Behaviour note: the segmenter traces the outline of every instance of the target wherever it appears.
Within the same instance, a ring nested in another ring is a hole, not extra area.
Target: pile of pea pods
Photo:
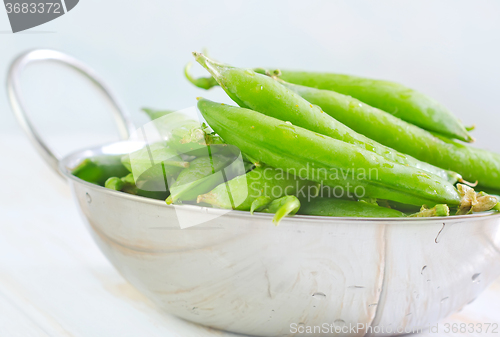
[[[339,74],[271,69],[241,69],[217,62],[203,54],[194,52],[195,60],[210,73],[210,77],[194,78],[189,72],[191,64],[185,67],[186,78],[197,87],[204,89],[220,86],[237,105],[233,106],[198,97],[197,106],[207,124],[193,120],[178,112],[145,110],[161,134],[165,136],[162,141],[122,157],[89,158],[72,171],[78,177],[114,190],[157,199],[165,199],[167,204],[191,204],[244,211],[274,213],[273,222],[277,224],[283,217],[297,214],[342,217],[423,217],[461,215],[500,209],[496,190],[500,192],[500,155],[466,145],[474,140],[470,133],[474,129],[465,127],[448,109],[430,97],[397,83]]]

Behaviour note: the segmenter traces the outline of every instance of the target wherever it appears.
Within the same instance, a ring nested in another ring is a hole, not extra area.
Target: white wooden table
[[[237,336],[205,328],[157,311],[154,305],[124,280],[99,251],[87,232],[73,203],[67,185],[47,167],[23,136],[0,136],[0,173],[3,187],[0,198],[0,337],[52,336],[104,337],[175,336],[189,337],[202,336]],[[440,333],[425,333],[417,336],[500,336],[500,332],[471,334],[455,333],[444,333],[445,323],[500,323],[500,280],[493,284],[473,303],[440,324]],[[76,143],[82,144],[81,140],[91,136],[59,139],[65,150],[73,149]]]

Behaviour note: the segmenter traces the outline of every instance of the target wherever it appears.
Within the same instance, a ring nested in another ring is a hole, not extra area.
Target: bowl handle
[[[93,84],[99,88],[112,105],[114,118],[118,128],[121,139],[128,139],[135,128],[123,106],[112,93],[108,86],[103,81],[93,70],[78,60],[59,51],[43,49],[38,49],[24,53],[16,58],[12,63],[10,67],[7,79],[7,89],[8,95],[12,109],[18,121],[23,129],[38,152],[54,171],[64,178],[58,167],[60,159],[47,145],[31,122],[26,112],[26,108],[21,94],[20,83],[21,75],[26,66],[32,63],[43,61],[53,61],[61,63],[74,69],[89,79]]]

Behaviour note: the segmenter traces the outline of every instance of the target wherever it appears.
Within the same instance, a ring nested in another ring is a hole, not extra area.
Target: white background
[[[82,0],[71,12],[53,21],[22,33],[12,34],[6,13],[0,9],[0,79],[4,79],[9,62],[19,53],[32,48],[54,48],[71,54],[90,65],[106,78],[134,116],[137,123],[146,121],[138,109],[144,106],[172,109],[186,108],[195,104],[195,97],[201,95],[217,100],[228,100],[219,89],[208,92],[192,87],[183,77],[183,66],[192,59],[190,52],[207,48],[214,58],[241,67],[263,66],[340,72],[398,81],[431,95],[446,105],[467,124],[476,124],[476,146],[497,150],[500,137],[498,133],[498,91],[500,87],[500,19],[500,1],[437,1],[271,1],[168,1]],[[34,66],[25,73],[25,92],[33,115],[42,132],[61,135],[82,132],[106,133],[112,140],[115,136],[111,120],[98,98],[84,81],[74,74],[56,66]],[[4,90],[0,95],[0,133],[20,133],[10,110]],[[196,74],[204,74],[202,68],[195,68]]]

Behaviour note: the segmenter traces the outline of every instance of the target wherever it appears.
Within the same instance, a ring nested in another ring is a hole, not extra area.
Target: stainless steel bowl
[[[277,228],[271,222],[271,215],[234,211],[229,212],[196,206],[182,206],[183,216],[198,218],[208,214],[219,216],[197,226],[183,229],[179,227],[177,210],[163,202],[114,191],[83,181],[71,174],[70,169],[86,158],[102,154],[125,154],[137,148],[136,142],[123,141],[74,153],[59,161],[44,144],[27,118],[19,95],[18,78],[23,68],[32,61],[53,60],[69,64],[93,79],[116,104],[115,99],[89,69],[68,56],[55,51],[37,50],[20,56],[12,65],[8,85],[13,108],[21,123],[45,158],[67,180],[90,231],[101,250],[126,279],[165,311],[190,321],[223,330],[259,336],[308,335],[331,335],[348,336],[397,335],[428,326],[457,311],[472,301],[493,281],[500,276],[500,215],[491,212],[457,217],[386,219],[334,218],[311,216],[286,217]],[[124,138],[132,128],[119,105],[115,104]],[[315,329],[315,333],[307,334],[308,329]]]

